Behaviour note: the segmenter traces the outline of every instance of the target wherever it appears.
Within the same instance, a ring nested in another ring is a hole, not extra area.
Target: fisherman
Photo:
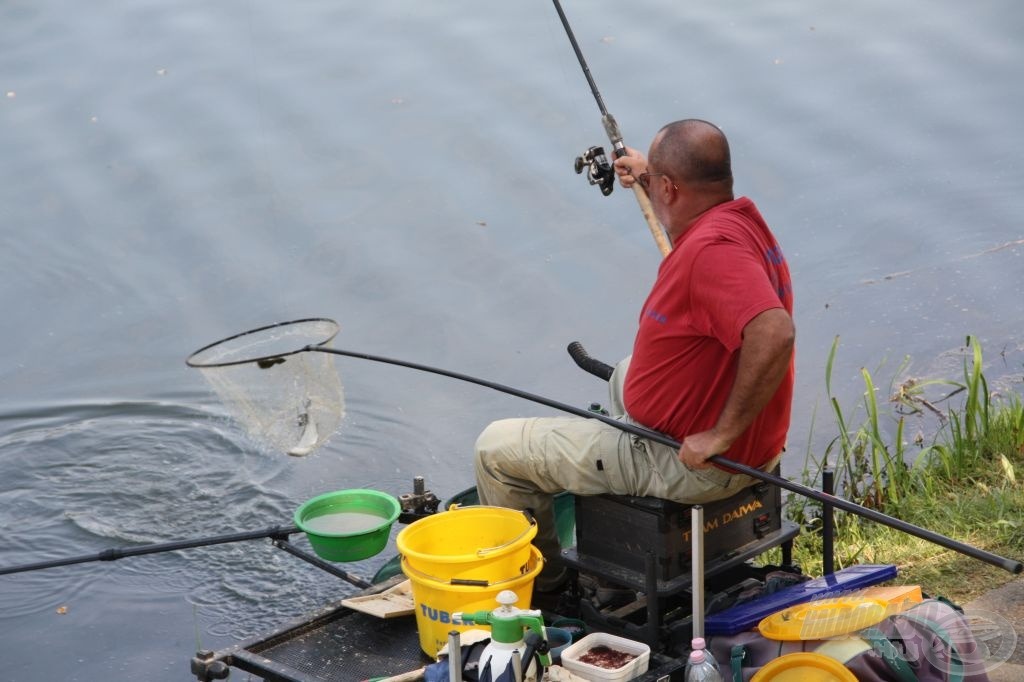
[[[546,560],[533,588],[540,593],[558,592],[569,575],[561,558],[553,510],[553,495],[565,491],[578,495],[611,494],[655,497],[686,504],[701,504],[730,497],[756,481],[707,461],[713,454],[769,472],[780,460],[789,426],[794,374],[793,292],[788,267],[778,243],[751,199],[734,197],[729,142],[715,124],[690,118],[665,125],[656,135],[646,156],[631,148],[613,163],[621,185],[628,188],[639,181],[674,247],[662,262],[654,284],[640,314],[632,355],[618,364],[610,380],[610,409],[616,418],[667,434],[682,444],[679,450],[630,434],[597,420],[574,417],[502,419],[488,425],[476,442],[476,479],[481,504],[531,510],[539,524],[535,543]]]

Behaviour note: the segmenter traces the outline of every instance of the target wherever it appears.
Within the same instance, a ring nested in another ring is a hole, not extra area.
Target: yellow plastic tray
[[[857,682],[856,676],[841,663],[827,656],[809,652],[799,652],[785,655],[775,659],[764,666],[751,678],[751,682]]]
[[[876,624],[884,619],[888,614],[886,601],[864,597],[838,597],[840,598],[818,600],[796,605],[775,613],[765,618],[759,623],[758,628],[763,636],[770,639],[786,641],[815,640],[854,632]]]

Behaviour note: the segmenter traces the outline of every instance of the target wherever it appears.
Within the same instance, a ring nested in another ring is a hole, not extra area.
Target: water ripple
[[[0,457],[8,473],[0,490],[9,528],[0,561],[7,566],[72,557],[90,557],[111,546],[126,547],[289,525],[297,502],[272,487],[273,480],[286,474],[287,457],[249,449],[243,435],[221,415],[174,403],[121,402],[47,405],[0,414],[9,427],[0,437]],[[323,582],[320,572],[276,550],[265,540],[127,558],[115,563],[90,563],[4,577],[20,589],[0,591],[0,611],[11,618],[76,597],[115,571],[124,588],[187,593],[203,618],[222,624],[217,631],[240,636],[333,593],[338,586],[323,591],[302,584],[304,579]],[[284,597],[285,609],[262,609],[257,621],[238,618],[237,605],[265,602],[271,597]]]

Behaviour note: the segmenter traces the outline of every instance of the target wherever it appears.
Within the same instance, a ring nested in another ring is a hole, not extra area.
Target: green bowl
[[[392,496],[372,489],[351,489],[322,494],[305,502],[295,511],[294,518],[296,524],[306,535],[316,555],[323,559],[338,562],[358,561],[378,554],[387,544],[392,526],[400,514],[400,503]]]

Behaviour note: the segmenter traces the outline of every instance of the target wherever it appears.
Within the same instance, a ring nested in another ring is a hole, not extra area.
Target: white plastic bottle
[[[718,662],[707,648],[705,639],[701,637],[692,638],[691,645],[691,649],[695,651],[697,650],[701,650],[705,652],[705,659],[711,663],[715,669],[724,680],[725,677],[722,673],[721,668]]]
[[[712,663],[713,659],[709,660],[704,649],[698,649],[691,652],[686,668],[685,679],[686,682],[723,682],[722,676]]]

